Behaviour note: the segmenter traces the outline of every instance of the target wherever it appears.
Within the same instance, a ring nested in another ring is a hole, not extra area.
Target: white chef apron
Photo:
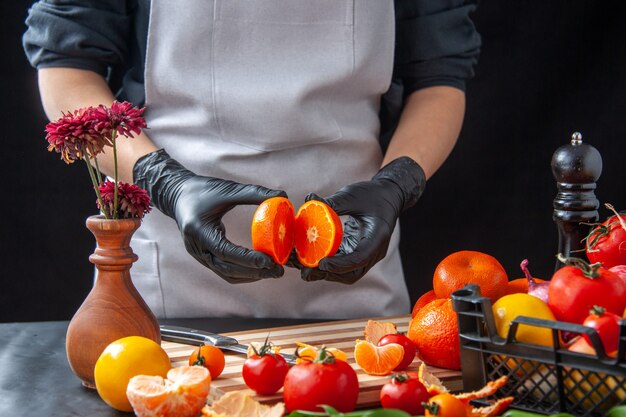
[[[370,179],[381,166],[382,156],[378,141],[380,96],[388,89],[392,75],[394,44],[394,9],[392,0],[189,0],[183,1],[153,0],[151,6],[145,74],[147,133],[158,146],[195,173],[285,190],[297,210],[309,191],[326,197],[349,183]],[[135,284],[155,314],[161,318],[192,317],[235,317],[351,318],[408,313],[409,301],[398,252],[399,232],[394,233],[386,257],[353,286],[324,281],[304,282],[297,269],[285,268],[284,277],[243,284],[229,284],[193,259],[186,251],[175,221],[156,210],[146,216],[131,245],[140,258],[130,270]],[[224,217],[227,238],[236,243],[251,248],[250,226],[255,206],[239,206]]]

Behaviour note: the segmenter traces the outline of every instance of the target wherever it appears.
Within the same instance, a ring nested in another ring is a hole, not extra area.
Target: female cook
[[[48,118],[56,119],[65,111],[124,99],[146,107],[147,130],[133,139],[118,141],[118,160],[122,181],[135,182],[147,190],[156,209],[145,218],[131,244],[140,259],[132,268],[133,281],[155,314],[160,318],[221,316],[339,318],[392,315],[409,312],[409,299],[400,263],[398,216],[417,201],[427,180],[445,160],[457,140],[464,113],[464,79],[472,75],[481,42],[468,15],[476,6],[466,0],[266,0],[110,1],[87,0],[77,1],[41,0],[31,7],[23,40],[27,57],[38,70],[41,97]],[[250,250],[250,222],[255,206],[271,196],[287,195],[297,208],[307,198],[321,198],[347,219],[340,252],[314,268],[277,266],[268,255]],[[381,114],[395,127],[385,154],[381,150]],[[99,167],[106,173],[112,172],[112,160],[104,160]]]

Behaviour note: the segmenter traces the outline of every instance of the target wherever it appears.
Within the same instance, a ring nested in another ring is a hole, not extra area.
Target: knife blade
[[[247,354],[248,346],[241,344],[235,338],[197,329],[188,328],[179,326],[164,325],[160,325],[161,339],[169,341],[188,344],[201,345],[203,344],[215,346],[223,350],[227,350],[239,353]],[[296,360],[296,356],[280,352],[280,355],[291,365],[295,364]]]

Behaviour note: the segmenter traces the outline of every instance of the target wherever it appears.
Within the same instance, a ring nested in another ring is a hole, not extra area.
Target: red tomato
[[[593,263],[600,262],[605,268],[609,268],[618,265],[626,264],[626,215],[615,216],[608,217],[606,221],[592,229],[586,240],[586,253],[589,261]]]
[[[469,406],[465,403],[452,395],[448,393],[442,393],[431,397],[425,406],[425,416],[430,417],[468,417]]]
[[[341,412],[351,412],[355,407],[357,402],[359,390],[358,378],[355,371],[350,365],[327,354],[325,348],[321,348],[315,361],[304,361],[291,367],[284,381],[283,398],[286,408],[290,411],[298,410],[311,411],[322,411],[321,405],[328,405]]]
[[[616,273],[624,282],[626,285],[626,265],[617,265],[610,268],[608,269],[611,271]]]
[[[269,395],[278,391],[283,385],[289,366],[283,357],[279,354],[262,352],[262,354],[255,354],[246,359],[243,365],[242,372],[242,376],[246,385],[260,395]]]
[[[548,292],[548,304],[557,320],[581,324],[588,314],[589,310],[595,305],[602,305],[607,311],[617,314],[622,314],[626,305],[626,285],[618,275],[597,264],[590,265],[582,259],[574,258],[560,258],[566,265],[555,272],[550,281]]]
[[[603,307],[595,306],[589,311],[589,315],[584,320],[582,324],[595,329],[599,336],[606,352],[608,354],[612,353],[618,349],[618,345],[620,330],[620,321],[622,317],[616,314],[606,311]],[[583,334],[583,336],[587,342],[591,345],[591,341],[588,335]]]
[[[378,342],[378,346],[382,346],[386,345],[390,343],[396,343],[401,345],[404,349],[404,355],[402,360],[398,366],[393,371],[401,371],[406,369],[413,361],[415,357],[417,351],[417,347],[413,341],[403,334],[398,333],[396,334],[389,334],[382,337]]]
[[[420,415],[424,413],[424,408],[421,402],[426,402],[430,397],[426,388],[419,380],[417,374],[412,373],[410,374],[395,374],[383,386],[380,393],[380,400],[383,408],[400,409],[412,415]]]

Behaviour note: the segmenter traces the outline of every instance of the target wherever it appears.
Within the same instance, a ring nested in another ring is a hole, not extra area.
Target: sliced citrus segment
[[[364,332],[364,336],[365,340],[372,343],[376,345],[384,335],[393,334],[397,333],[397,327],[394,323],[390,322],[381,322],[374,320],[368,320],[365,327]]]
[[[285,411],[284,403],[279,402],[271,406],[262,404],[255,400],[248,394],[245,391],[239,390],[227,392],[210,406],[205,406],[202,410],[202,417],[280,417],[284,415]]]
[[[298,357],[296,361],[298,363],[305,361],[313,361],[318,355],[320,349],[314,346],[305,343],[299,342],[295,342],[297,347],[298,347],[297,352]],[[347,361],[347,354],[341,350],[333,347],[326,348],[326,352],[330,353],[336,360]]]
[[[256,250],[263,252],[271,256],[276,263],[284,265],[287,261],[294,244],[294,224],[295,220],[294,211],[294,207],[288,199],[284,197],[274,197],[266,200],[259,205],[256,210],[253,217],[251,229],[252,247]]]
[[[394,368],[398,366],[402,360],[404,355],[404,349],[400,344],[392,343],[382,346],[377,346],[370,342],[363,340],[357,340],[355,347],[354,356],[355,361],[363,370],[366,374],[380,376],[390,374]]]
[[[295,246],[298,259],[301,264],[307,267],[317,267],[322,258],[334,255],[337,251],[339,247],[343,233],[342,226],[339,216],[326,204],[322,202],[314,200],[307,201],[300,207],[296,216],[294,229],[295,237]]]
[[[205,368],[200,366],[182,366],[169,370],[166,380],[160,376],[138,375],[130,379],[126,392],[135,414],[139,417],[157,416],[162,417],[196,417],[206,403],[209,392],[211,379],[209,371]]]

